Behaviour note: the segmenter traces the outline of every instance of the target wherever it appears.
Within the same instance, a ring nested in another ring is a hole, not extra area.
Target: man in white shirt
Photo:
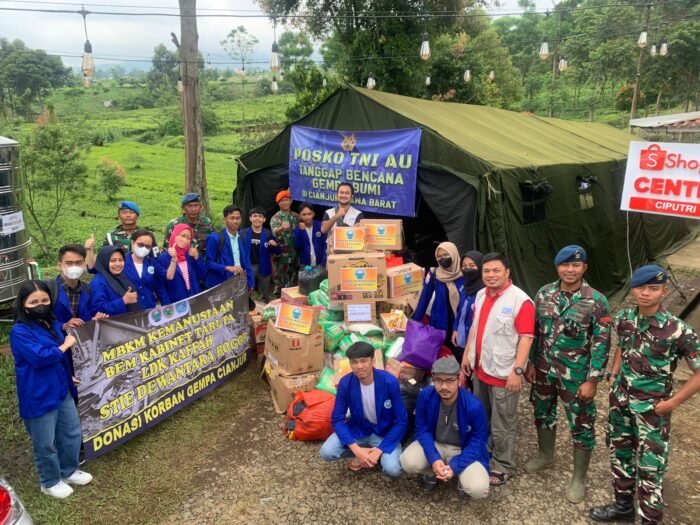
[[[351,205],[353,194],[353,188],[351,184],[347,182],[341,182],[337,189],[337,193],[338,205],[325,211],[322,224],[321,230],[323,234],[327,234],[334,226],[345,227],[353,227],[363,219],[363,213]]]

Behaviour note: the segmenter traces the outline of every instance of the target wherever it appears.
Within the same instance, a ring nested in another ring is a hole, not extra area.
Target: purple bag
[[[409,320],[407,325],[403,347],[398,359],[404,361],[417,368],[430,371],[446,338],[446,331],[422,324],[413,320]]]

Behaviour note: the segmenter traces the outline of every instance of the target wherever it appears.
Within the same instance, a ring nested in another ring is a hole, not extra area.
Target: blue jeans
[[[55,485],[63,478],[67,478],[77,470],[79,465],[79,453],[82,440],[80,422],[75,402],[69,393],[58,408],[39,417],[24,419],[25,426],[32,439],[34,457],[41,484],[44,488],[49,488]]]
[[[321,458],[326,461],[333,461],[345,458],[348,459],[355,457],[351,450],[341,443],[336,433],[333,433],[323,444],[320,451]],[[401,473],[400,457],[402,452],[402,444],[398,444],[391,453],[383,453],[380,457],[380,462],[383,472],[389,476],[394,477],[399,477]],[[383,438],[374,434],[372,434],[363,438],[356,440],[356,444],[360,446],[376,447],[382,442]]]

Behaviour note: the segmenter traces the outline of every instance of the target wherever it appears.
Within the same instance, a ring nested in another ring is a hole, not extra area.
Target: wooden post
[[[210,217],[208,193],[205,166],[202,119],[198,79],[199,61],[196,10],[196,0],[179,0],[181,32],[181,39],[179,43],[176,34],[171,33],[172,40],[178,49],[180,58],[180,71],[183,84],[182,103],[183,128],[185,148],[185,192],[196,192],[200,194],[204,215]]]

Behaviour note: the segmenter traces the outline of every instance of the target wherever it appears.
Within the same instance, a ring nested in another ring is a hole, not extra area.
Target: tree
[[[41,114],[36,126],[23,144],[19,172],[23,187],[24,205],[28,212],[36,229],[33,237],[46,257],[55,248],[52,244],[56,239],[60,239],[62,232],[56,230],[56,221],[63,212],[66,203],[80,194],[85,188],[87,169],[83,159],[85,151],[76,132],[58,122],[50,109]]]
[[[308,113],[317,106],[334,91],[339,87],[339,81],[334,77],[325,77],[327,81],[327,86],[323,88],[324,73],[312,62],[307,60],[298,63],[293,71],[289,72],[286,78],[293,83],[296,91],[296,99],[295,104],[287,109],[286,113],[287,119],[291,122],[297,120]]]
[[[313,54],[313,46],[308,36],[301,32],[295,33],[291,31],[285,31],[280,36],[278,40],[279,53],[281,54],[281,65],[283,70],[289,71],[292,65],[298,61],[307,59]]]
[[[219,43],[230,57],[236,60],[240,60],[242,65],[242,130],[244,134],[246,129],[245,106],[245,87],[246,75],[245,64],[254,53],[259,41],[254,35],[248,33],[244,26],[241,25],[230,31],[226,38]]]
[[[169,97],[175,96],[177,92],[177,83],[180,76],[180,59],[179,52],[170,50],[162,43],[154,48],[154,54],[152,60],[152,67],[147,76],[147,82],[150,90]]]
[[[102,158],[96,169],[97,179],[97,187],[98,191],[105,195],[108,202],[112,202],[117,198],[115,197],[126,181],[126,174],[123,166],[116,162],[108,158]]]

